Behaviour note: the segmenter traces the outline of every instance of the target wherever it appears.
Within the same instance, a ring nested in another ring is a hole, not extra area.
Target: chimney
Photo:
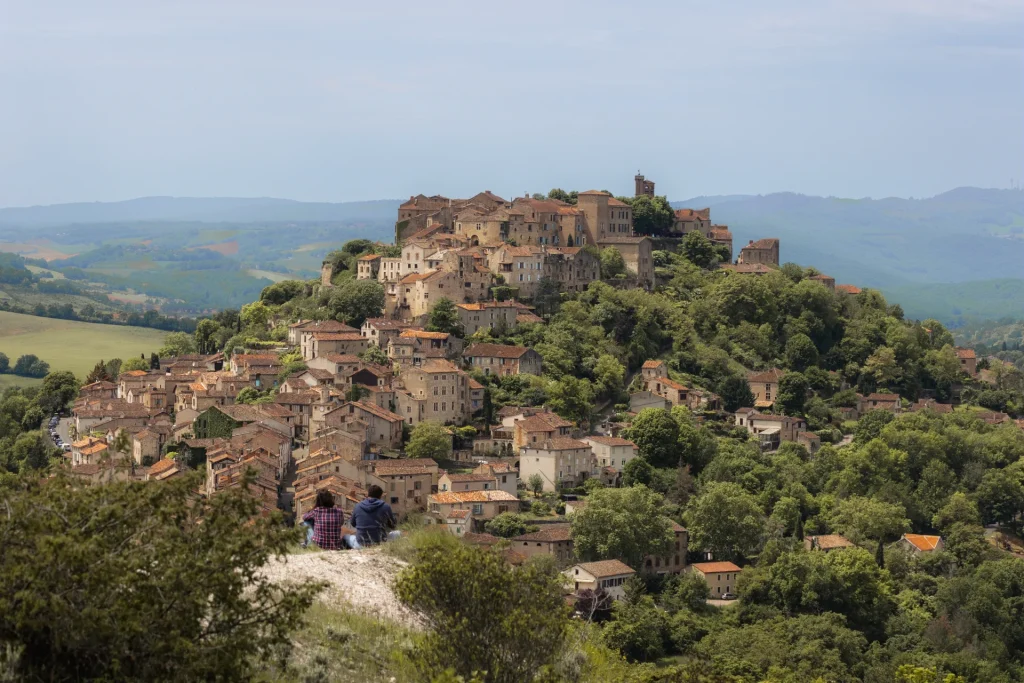
[[[751,239],[748,244],[749,245],[753,245],[754,243],[753,239],[752,241]]]

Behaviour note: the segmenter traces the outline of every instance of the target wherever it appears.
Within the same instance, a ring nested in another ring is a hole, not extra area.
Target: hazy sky
[[[406,197],[419,191],[462,197],[484,188],[506,196],[560,187],[632,192],[632,175],[640,168],[672,200],[703,194],[794,192],[845,196],[928,196],[962,185],[1004,187],[1024,175],[1024,0],[667,1],[365,2],[162,1],[0,0],[0,206],[131,198],[144,195],[270,196],[329,201]]]

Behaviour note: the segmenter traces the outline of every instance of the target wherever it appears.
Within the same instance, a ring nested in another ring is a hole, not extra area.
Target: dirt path
[[[422,628],[418,617],[399,602],[392,589],[393,583],[399,571],[407,564],[377,549],[357,551],[309,551],[286,556],[283,560],[269,562],[264,571],[267,576],[276,582],[281,581],[301,582],[319,580],[328,582],[329,586],[318,599],[328,606],[340,606],[344,602],[357,610],[388,620],[392,620],[413,628]]]

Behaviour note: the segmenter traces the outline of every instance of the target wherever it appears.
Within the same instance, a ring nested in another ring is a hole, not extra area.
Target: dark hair
[[[334,508],[335,503],[333,494],[327,490],[321,490],[317,492],[316,500],[314,507],[321,508]]]
[[[371,498],[380,499],[383,495],[383,490],[380,486],[376,485],[371,485],[368,489],[368,496]]]

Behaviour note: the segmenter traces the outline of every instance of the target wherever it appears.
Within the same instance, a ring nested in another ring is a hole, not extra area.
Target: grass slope
[[[89,372],[98,360],[106,360],[117,357],[124,359],[144,353],[148,355],[162,345],[167,332],[148,328],[106,325],[38,317],[0,311],[0,351],[9,357],[12,365],[19,356],[32,353],[49,363],[52,370],[70,370],[81,379]]]

